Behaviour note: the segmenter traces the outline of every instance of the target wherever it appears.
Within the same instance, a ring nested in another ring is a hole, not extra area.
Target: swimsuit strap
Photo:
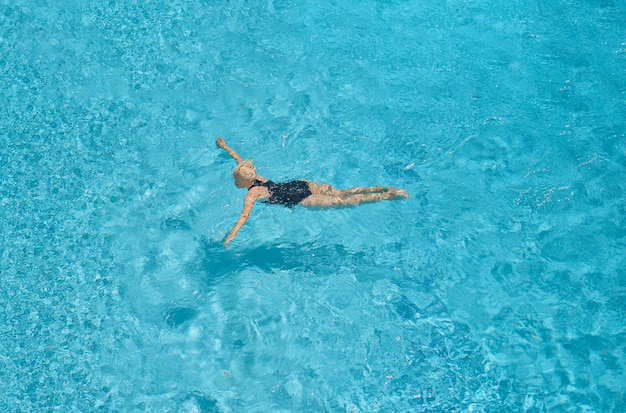
[[[267,181],[263,182],[259,180],[255,179],[254,180],[252,184],[248,189],[250,189],[254,187],[263,186],[269,188],[273,186],[275,184],[271,181]]]

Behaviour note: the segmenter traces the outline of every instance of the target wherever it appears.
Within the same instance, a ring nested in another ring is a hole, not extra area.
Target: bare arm
[[[244,200],[244,205],[241,213],[237,221],[227,236],[224,241],[224,248],[227,248],[228,244],[233,240],[238,232],[242,227],[245,223],[250,215],[252,209],[255,201],[265,198],[268,196],[266,188],[257,187],[252,189],[245,195]]]
[[[237,163],[238,164],[242,162],[243,162],[242,158],[231,148],[227,146],[223,138],[219,137],[216,140],[216,145],[227,152]]]

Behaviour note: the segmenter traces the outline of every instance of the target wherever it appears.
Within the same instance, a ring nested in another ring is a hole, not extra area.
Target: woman
[[[390,187],[358,187],[342,190],[337,189],[329,185],[300,180],[277,183],[268,180],[256,174],[256,170],[251,161],[243,160],[234,150],[227,146],[223,138],[217,137],[216,145],[224,150],[238,163],[233,173],[235,184],[238,188],[247,188],[248,192],[244,198],[244,206],[239,218],[230,232],[224,240],[224,249],[232,241],[249,216],[255,201],[262,201],[266,203],[283,205],[290,208],[297,205],[315,208],[327,208],[353,206],[358,204],[376,202],[383,200],[392,200],[402,198],[408,198],[408,194],[403,190]]]

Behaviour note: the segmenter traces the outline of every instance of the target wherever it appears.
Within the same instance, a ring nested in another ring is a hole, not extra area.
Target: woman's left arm
[[[249,217],[255,201],[260,198],[252,191],[249,191],[244,197],[244,205],[241,213],[237,221],[227,236],[224,241],[224,248],[227,248],[228,244],[233,240],[238,232],[245,223],[248,218]]]

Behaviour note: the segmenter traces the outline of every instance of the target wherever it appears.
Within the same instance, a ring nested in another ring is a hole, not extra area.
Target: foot
[[[388,187],[387,189],[390,196],[389,200],[390,199],[409,198],[409,196],[407,192],[401,189],[394,188],[392,187]]]

